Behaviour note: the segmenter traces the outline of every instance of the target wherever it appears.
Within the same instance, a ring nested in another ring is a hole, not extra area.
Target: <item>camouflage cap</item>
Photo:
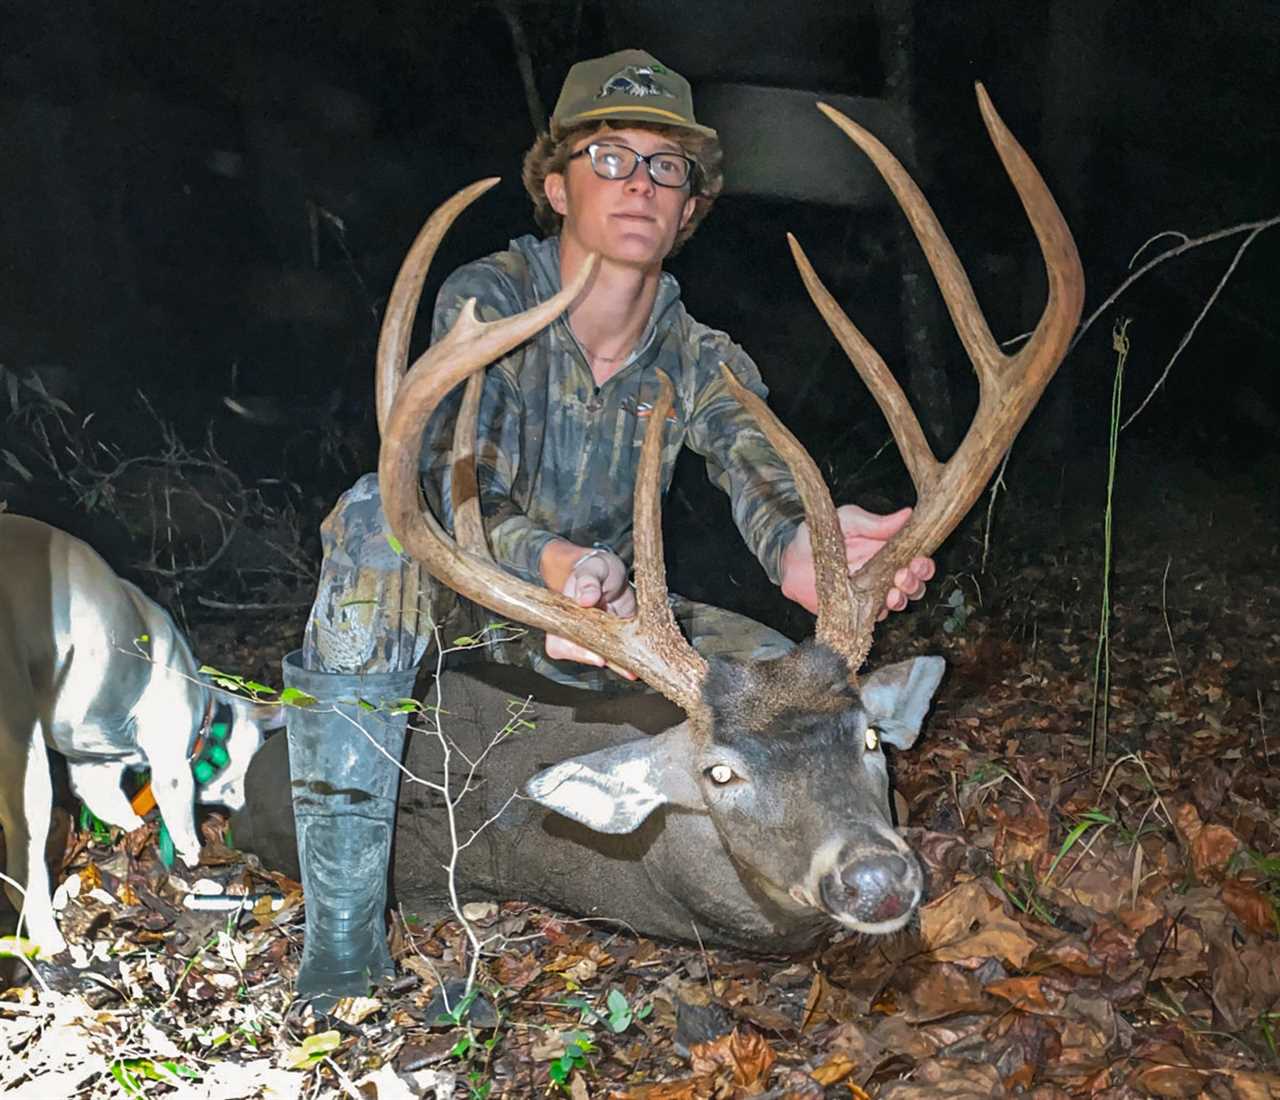
[[[625,49],[603,57],[580,62],[572,66],[566,78],[550,120],[550,133],[557,140],[570,127],[595,120],[655,122],[715,137],[716,131],[695,121],[690,86],[687,80],[641,49]]]

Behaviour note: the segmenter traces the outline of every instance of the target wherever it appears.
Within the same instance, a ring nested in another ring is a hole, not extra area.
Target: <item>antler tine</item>
[[[966,273],[931,207],[918,187],[902,165],[876,137],[836,109],[819,102],[818,108],[863,150],[884,179],[907,218],[932,270],[961,341],[980,376],[1004,358],[992,336]],[[1004,134],[1013,142],[1012,136],[1005,129]]]
[[[475,417],[465,407],[478,404],[483,368],[542,330],[580,294],[596,265],[593,256],[554,298],[516,316],[484,324],[476,318],[474,299],[466,302],[450,332],[425,352],[403,378],[387,415],[379,461],[379,483],[388,524],[405,551],[456,592],[500,615],[566,637],[602,655],[609,663],[632,671],[697,719],[704,714],[700,690],[707,666],[681,635],[667,606],[657,499],[662,425],[673,400],[668,382],[646,431],[635,517],[640,614],[624,621],[597,609],[583,609],[567,598],[505,572],[492,560],[480,521],[474,457]],[[469,389],[455,434],[455,445],[462,462],[453,468],[453,498],[464,529],[461,543],[450,537],[424,502],[417,476],[422,434],[438,404],[465,378]],[[419,250],[416,242],[398,277],[416,293],[393,291],[383,329],[407,333],[433,247]],[[476,185],[451,200],[445,226],[486,187]],[[394,337],[379,344],[379,379],[395,367],[380,360],[398,346]],[[438,212],[418,238],[425,239]]]
[[[457,416],[450,459],[451,477],[451,498],[453,510],[455,538],[462,547],[481,555],[491,557],[484,528],[479,496],[476,450],[476,431],[480,400],[483,392],[484,374],[477,371],[468,378]]]
[[[636,620],[641,635],[649,640],[663,665],[679,671],[681,679],[696,686],[697,698],[678,702],[694,721],[695,732],[700,732],[706,724],[697,720],[706,717],[701,695],[701,685],[707,674],[707,662],[681,634],[668,600],[661,519],[661,464],[664,426],[674,403],[674,392],[669,376],[658,368],[659,393],[653,405],[643,439],[633,504],[633,536],[637,606]]]
[[[385,437],[388,415],[396,392],[407,367],[412,331],[426,276],[439,244],[460,213],[499,182],[499,177],[490,177],[476,182],[461,190],[437,209],[426,222],[411,246],[401,266],[388,301],[380,334],[376,358],[375,393],[377,423],[380,437]]]
[[[882,358],[873,346],[842,310],[814,270],[803,249],[794,236],[788,232],[787,239],[802,280],[816,307],[856,369],[884,415],[901,455],[918,493],[937,476],[939,465],[906,396]]]
[[[979,378],[979,409],[960,447],[944,465],[937,462],[903,393],[876,351],[830,296],[794,240],[793,253],[811,297],[885,415],[918,493],[912,518],[889,544],[850,579],[858,612],[842,624],[818,624],[856,671],[870,650],[873,618],[897,571],[918,555],[933,553],[973,505],[1065,355],[1083,306],[1084,280],[1078,253],[1062,215],[1033,163],[998,116],[981,84],[975,88],[986,127],[1031,223],[1043,255],[1048,278],[1048,302],[1030,341],[1015,356],[1006,356],[998,349],[964,270],[930,206],[904,168],[875,137],[832,107],[817,106],[869,156],[905,213],[933,271],[957,331]]]
[[[812,542],[818,603],[816,637],[845,655],[850,651],[848,635],[851,625],[859,626],[867,611],[856,602],[847,569],[845,547],[836,509],[820,470],[805,448],[757,395],[741,385],[726,365],[721,363],[721,373],[727,387],[746,408],[792,472],[803,504]],[[850,665],[850,674],[856,673],[857,665]]]

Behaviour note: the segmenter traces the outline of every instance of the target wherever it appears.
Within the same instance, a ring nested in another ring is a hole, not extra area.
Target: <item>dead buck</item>
[[[519,316],[481,324],[470,301],[449,333],[405,372],[412,326],[430,259],[452,220],[496,180],[481,181],[459,193],[431,216],[403,263],[389,303],[378,356],[377,399],[382,442],[379,472],[385,514],[405,550],[452,590],[506,618],[567,637],[636,674],[678,707],[685,720],[652,737],[635,698],[555,708],[538,695],[538,730],[506,741],[485,760],[484,794],[469,811],[478,826],[517,789],[528,795],[491,823],[457,873],[464,897],[525,898],[565,910],[616,917],[644,933],[774,951],[802,948],[837,924],[864,933],[889,933],[905,925],[922,898],[922,875],[917,859],[891,825],[884,746],[911,747],[943,672],[942,658],[921,657],[857,678],[871,645],[876,615],[898,569],[937,548],[973,505],[1063,357],[1083,306],[1083,274],[1073,239],[1045,183],[978,87],[983,120],[1038,238],[1048,275],[1048,302],[1032,337],[1015,356],[999,351],[963,269],[927,202],[897,160],[865,129],[823,104],[819,108],[868,155],[889,185],[921,242],[980,383],[979,407],[963,443],[945,464],[934,456],[902,391],[879,355],[832,299],[793,238],[790,245],[809,293],[887,418],[918,493],[915,511],[906,527],[858,573],[848,576],[835,508],[813,460],[766,406],[724,370],[726,380],[793,471],[814,541],[819,604],[815,638],[778,659],[756,663],[705,660],[683,638],[668,608],[659,515],[661,430],[674,397],[666,376],[643,445],[634,504],[636,617],[618,619],[511,576],[493,563],[484,535],[474,470],[475,418],[485,367],[536,334],[569,306],[589,278],[590,261],[557,296]],[[426,907],[447,897],[440,810],[423,788],[406,784],[400,802],[395,879],[401,901]],[[453,444],[455,542],[425,505],[418,482],[422,430],[441,401],[463,380],[468,383]],[[506,691],[456,672],[441,677],[451,737],[468,752],[501,726]],[[406,764],[420,775],[439,770],[438,750],[418,737]]]

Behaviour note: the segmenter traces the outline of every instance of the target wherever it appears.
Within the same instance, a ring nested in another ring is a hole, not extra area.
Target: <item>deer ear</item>
[[[549,809],[602,833],[619,834],[633,832],[663,803],[702,809],[701,793],[692,774],[698,756],[689,743],[685,725],[660,735],[644,738],[566,760],[534,775],[524,784],[523,793]]]
[[[863,679],[860,690],[861,699],[869,721],[878,728],[884,740],[900,749],[909,749],[914,743],[945,670],[945,659],[935,656],[928,656],[897,663],[879,669]]]

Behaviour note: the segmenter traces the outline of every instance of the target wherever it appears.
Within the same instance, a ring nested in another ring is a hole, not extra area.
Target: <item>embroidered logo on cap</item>
[[[622,94],[641,98],[653,96],[662,96],[668,98],[676,98],[674,93],[663,87],[655,77],[670,71],[660,64],[652,65],[628,65],[607,79],[596,96],[598,100],[614,94]]]

